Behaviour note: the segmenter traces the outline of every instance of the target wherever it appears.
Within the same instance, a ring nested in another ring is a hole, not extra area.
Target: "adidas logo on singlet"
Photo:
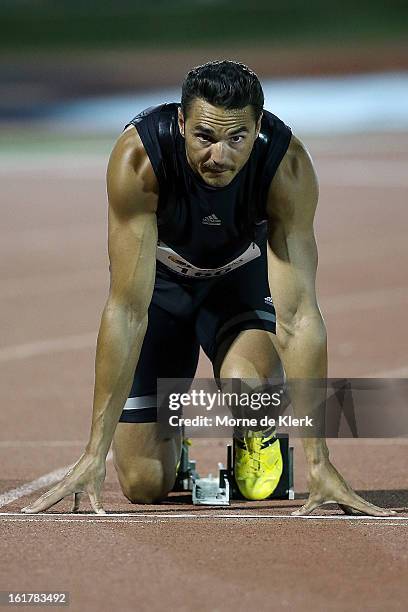
[[[221,225],[221,220],[214,214],[210,214],[212,215],[207,216],[202,219],[202,224],[209,225]]]

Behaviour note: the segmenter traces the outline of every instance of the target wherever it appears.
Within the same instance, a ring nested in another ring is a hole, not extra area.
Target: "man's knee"
[[[274,345],[274,335],[268,332],[261,330],[252,329],[241,332],[234,342],[220,346],[218,351],[216,360],[217,364],[217,377],[225,379],[246,379],[254,381],[256,387],[258,381],[264,381],[272,379],[283,379],[284,374],[282,365]]]
[[[176,475],[176,469],[169,469],[169,466],[164,466],[160,460],[152,459],[139,459],[137,466],[131,466],[117,471],[121,487],[124,494],[132,503],[143,503],[147,504],[156,503],[166,497],[173,487]]]
[[[236,379],[240,380],[250,391],[255,391],[267,381],[273,380],[275,382],[284,380],[283,368],[279,362],[273,371],[266,367],[262,367],[263,363],[250,364],[239,359],[229,359],[228,362],[224,362],[221,367],[220,374],[220,378],[225,380]]]

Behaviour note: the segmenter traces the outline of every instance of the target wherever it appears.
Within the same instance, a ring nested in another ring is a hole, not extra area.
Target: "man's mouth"
[[[229,170],[227,169],[225,169],[205,168],[205,171],[208,172],[215,174],[220,174],[225,172]]]

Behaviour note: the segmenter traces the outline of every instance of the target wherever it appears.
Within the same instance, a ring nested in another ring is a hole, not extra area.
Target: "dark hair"
[[[215,106],[221,106],[228,109],[240,109],[250,104],[253,108],[256,122],[262,114],[264,99],[263,91],[257,75],[244,64],[232,61],[223,60],[210,62],[194,68],[188,72],[182,86],[181,108],[185,117],[193,99],[200,98]]]

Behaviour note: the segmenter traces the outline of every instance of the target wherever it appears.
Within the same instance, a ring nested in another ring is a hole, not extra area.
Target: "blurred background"
[[[139,111],[153,104],[179,99],[182,79],[191,67],[213,59],[231,59],[244,62],[257,72],[265,90],[266,108],[280,116],[307,145],[316,164],[321,186],[321,202],[316,224],[320,256],[318,283],[321,306],[329,331],[331,376],[408,376],[405,310],[408,303],[408,289],[404,272],[408,264],[406,195],[408,184],[408,4],[402,0],[287,1],[205,0],[140,1],[86,0],[3,0],[0,6],[2,33],[0,40],[0,173],[2,184],[2,226],[0,238],[1,305],[3,312],[0,357],[7,402],[36,397],[42,407],[56,400],[76,407],[90,402],[96,332],[108,287],[105,174],[109,152],[125,124]],[[21,376],[41,381],[40,387],[20,387]],[[77,396],[75,401],[64,396],[64,381]],[[200,373],[210,373],[208,362],[202,359]],[[37,369],[46,367],[47,383]]]
[[[408,377],[407,347],[408,267],[408,3],[404,0],[151,0],[0,0],[0,201],[0,499],[1,511],[17,511],[28,502],[14,491],[29,481],[33,499],[40,487],[56,482],[79,455],[87,442],[91,413],[96,336],[109,287],[105,174],[109,154],[124,125],[138,112],[153,104],[179,99],[182,79],[191,67],[216,58],[243,61],[258,73],[264,87],[267,109],[280,116],[309,147],[320,180],[320,203],[315,223],[319,251],[318,294],[329,337],[329,374],[333,377]],[[201,583],[204,600],[219,587],[240,610],[246,594],[232,583],[221,555],[218,575],[214,568],[224,544],[236,553],[240,546],[258,543],[256,525],[244,540],[241,531],[223,530],[227,540],[218,539],[206,564],[186,555],[185,538],[197,534],[197,551],[204,551],[202,532],[152,531],[158,539],[150,549],[140,523],[123,555],[124,524],[108,533],[109,555],[100,548],[101,539],[89,524],[79,545],[70,531],[24,522],[15,533],[7,522],[4,540],[8,558],[8,589],[70,590],[75,597],[86,592],[83,609],[113,609],[126,587],[133,610],[135,584],[150,610],[157,609],[157,587],[143,574],[101,583],[100,563],[94,564],[98,575],[90,580],[90,566],[80,548],[102,555],[108,572],[123,567],[123,559],[139,552],[142,566],[151,572],[151,551],[160,551],[160,562],[170,546],[178,555],[167,566],[182,572],[183,595]],[[376,532],[353,530],[354,552],[346,548],[344,558],[356,562],[336,565],[330,544],[318,567],[329,567],[348,589],[351,609],[378,609],[385,597],[389,610],[402,604],[397,587],[404,571],[400,530],[381,524],[381,545]],[[392,440],[340,440],[330,440],[332,459],[350,484],[374,503],[407,509],[406,464],[407,440]],[[287,554],[278,554],[278,568],[291,578],[300,567],[310,591],[327,598],[316,609],[342,609],[344,592],[332,578],[318,584],[293,557],[286,573]],[[214,470],[217,461],[225,461],[225,440],[195,440],[192,454],[202,475]],[[103,495],[107,509],[130,509],[120,492],[111,461]],[[305,601],[304,582],[284,578],[279,600],[285,607]],[[328,529],[294,533],[306,550],[322,552],[320,544]],[[301,498],[307,489],[303,455],[295,441],[295,487]],[[273,528],[272,541],[284,540],[284,550],[296,555],[285,530]],[[363,574],[359,565],[363,538],[373,572]],[[259,571],[260,557],[254,567],[254,583],[270,602]],[[210,376],[212,367],[202,355],[198,374]],[[171,572],[165,606],[171,609],[174,576]],[[119,563],[109,562],[118,541]],[[342,539],[350,546],[350,525]],[[69,555],[68,541],[74,542],[75,554]],[[338,548],[338,531],[329,540]],[[391,578],[384,580],[384,559]]]
[[[1,87],[0,116],[2,132],[12,129],[14,144],[21,144],[15,133],[23,128],[23,139],[51,138],[57,132],[92,134],[92,140],[117,134],[129,118],[150,104],[178,98],[181,81],[190,67],[212,59],[237,59],[250,65],[264,82],[267,108],[278,114],[298,132],[386,131],[407,128],[407,41],[408,5],[402,0],[392,0],[386,3],[380,0],[345,0],[341,3],[320,0],[279,2],[268,0],[158,0],[154,2],[101,0],[3,0],[0,7],[0,18],[2,25],[0,72]]]

